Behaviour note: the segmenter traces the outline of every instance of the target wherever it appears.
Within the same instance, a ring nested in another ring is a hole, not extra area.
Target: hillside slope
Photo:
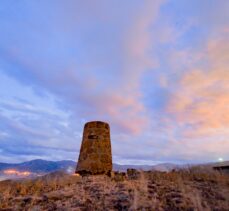
[[[229,177],[212,171],[206,172],[196,169],[169,172],[169,173],[153,171],[143,172],[129,172],[127,176],[123,174],[117,174],[111,178],[106,176],[90,176],[84,177],[73,175],[69,175],[62,172],[55,172],[33,180],[11,181],[6,181],[0,182],[0,209],[5,210],[98,210],[191,210],[229,210]]]

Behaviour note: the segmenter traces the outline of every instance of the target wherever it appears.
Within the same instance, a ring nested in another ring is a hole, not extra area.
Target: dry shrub
[[[127,178],[115,180],[104,175],[80,177],[66,174],[61,172],[57,172],[34,179],[15,181],[6,181],[0,182],[0,209],[27,210],[33,209],[48,210],[62,209],[73,210],[229,210],[229,177],[220,173],[209,169],[192,167],[190,168],[177,170],[172,172],[144,171],[139,172],[138,177]]]

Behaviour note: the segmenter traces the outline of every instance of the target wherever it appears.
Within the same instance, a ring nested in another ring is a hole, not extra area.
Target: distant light
[[[225,160],[222,158],[218,158],[219,163],[220,162],[223,162]]]
[[[68,167],[66,171],[68,171],[66,172],[70,174],[74,172],[74,168],[70,167]]]
[[[14,169],[6,169],[8,170],[4,170],[3,173],[7,175],[11,175],[22,176],[30,176],[31,174],[31,172],[27,171],[18,171]]]

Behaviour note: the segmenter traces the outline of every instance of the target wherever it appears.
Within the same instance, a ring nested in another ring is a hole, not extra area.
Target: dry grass
[[[81,177],[59,173],[53,173],[33,180],[11,181],[6,181],[0,182],[0,210],[93,210],[191,210],[229,210],[229,176],[221,174],[217,172],[205,169],[194,168],[167,173],[159,172],[141,172],[136,175],[132,176],[130,174],[126,177],[122,175],[117,175],[112,178],[105,176],[95,176]]]

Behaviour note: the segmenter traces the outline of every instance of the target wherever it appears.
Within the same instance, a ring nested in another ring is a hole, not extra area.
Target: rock
[[[124,172],[112,172],[112,177],[111,175],[112,179],[112,180],[117,181],[115,182],[122,181],[126,180],[126,173]]]
[[[140,172],[138,170],[134,169],[127,169],[127,173],[128,179],[139,179],[140,175]]]

